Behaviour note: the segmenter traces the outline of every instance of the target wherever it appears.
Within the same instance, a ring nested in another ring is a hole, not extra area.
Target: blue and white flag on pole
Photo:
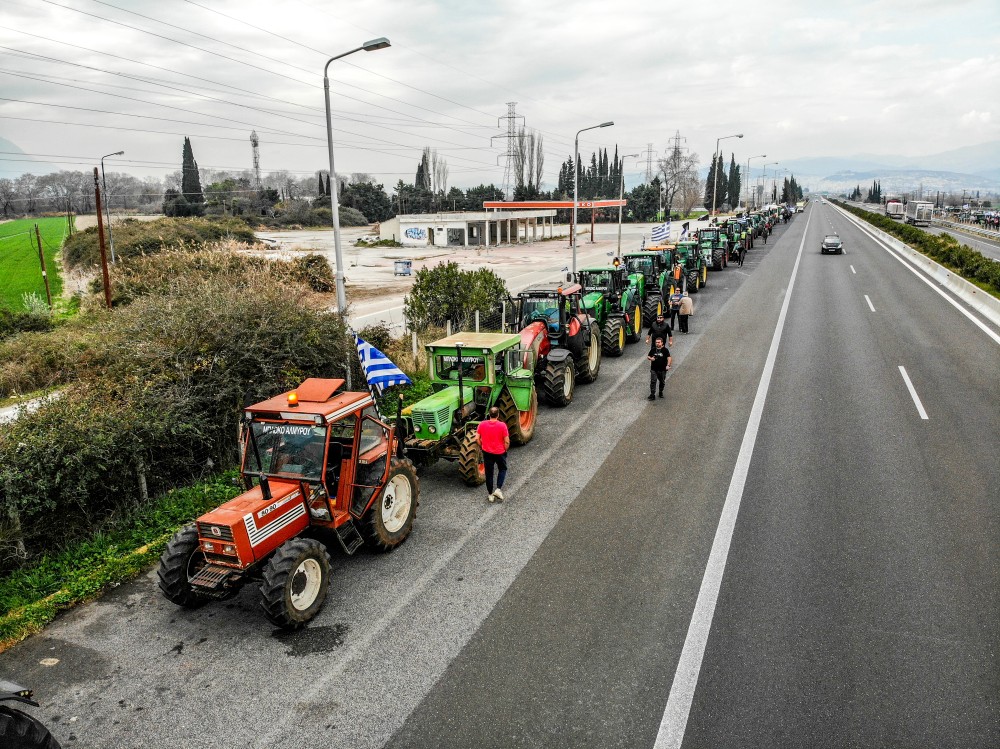
[[[652,227],[651,234],[651,238],[654,243],[669,241],[670,235],[670,222],[669,220],[660,225]]]
[[[356,335],[355,339],[360,362],[369,386],[377,390],[380,396],[384,389],[396,385],[412,385],[412,381],[382,352]]]
[[[682,228],[681,233],[679,238],[682,242],[686,238],[689,228],[689,222],[682,223]]]

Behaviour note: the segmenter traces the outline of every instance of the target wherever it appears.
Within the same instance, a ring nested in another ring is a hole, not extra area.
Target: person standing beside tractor
[[[671,326],[666,320],[665,315],[662,310],[657,313],[655,320],[650,325],[645,341],[648,344],[653,343],[656,338],[662,338],[666,341],[668,345],[673,345],[673,331]]]
[[[669,300],[669,304],[670,316],[669,325],[672,331],[676,326],[679,313],[682,296],[681,292],[676,292],[670,295]]]
[[[670,368],[672,361],[669,350],[664,344],[664,338],[657,337],[647,356],[650,363],[650,393],[647,400],[655,400],[657,387],[660,399],[664,397],[665,379],[666,373]]]
[[[477,426],[476,439],[481,449],[485,466],[485,477],[489,502],[502,502],[504,498],[502,491],[507,472],[507,451],[510,445],[509,431],[506,423],[499,419],[499,408],[495,406],[488,411],[488,420],[482,422]],[[494,468],[497,468],[496,483],[496,489],[494,489]]]
[[[680,301],[678,315],[681,332],[685,334],[689,333],[689,317],[694,314],[693,301],[687,292],[684,292]]]

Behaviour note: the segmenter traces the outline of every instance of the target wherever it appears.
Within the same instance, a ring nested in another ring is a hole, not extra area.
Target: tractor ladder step
[[[336,528],[338,539],[344,551],[347,555],[351,555],[364,543],[364,539],[358,530],[354,520],[350,520]]]
[[[215,590],[221,586],[234,571],[230,568],[211,565],[206,565],[197,572],[188,582],[193,586]]]

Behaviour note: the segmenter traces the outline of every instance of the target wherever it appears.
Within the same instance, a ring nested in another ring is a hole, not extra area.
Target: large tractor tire
[[[364,519],[363,530],[365,537],[379,551],[390,552],[404,542],[411,532],[419,501],[419,482],[415,466],[409,459],[393,457],[390,462],[389,472],[386,483],[379,498],[370,508]]]
[[[458,463],[460,476],[466,485],[472,487],[482,485],[485,481],[485,473],[481,449],[476,440],[476,433],[472,431],[467,431],[463,438],[461,443]]]
[[[537,419],[538,402],[537,391],[533,388],[528,410],[519,411],[511,395],[506,389],[501,395],[497,403],[500,413],[500,419],[506,423],[512,445],[519,446],[526,444],[532,439]]]
[[[196,608],[205,603],[209,598],[195,589],[188,581],[207,563],[201,551],[196,526],[191,523],[177,531],[168,543],[161,556],[157,574],[159,587],[164,596],[174,604],[187,608]]]
[[[700,273],[698,270],[693,270],[686,273],[686,291],[690,294],[697,293],[699,289]]]
[[[576,381],[585,384],[593,382],[598,378],[601,362],[601,341],[599,328],[595,325],[591,325],[589,331],[589,347],[585,348],[582,356],[575,361]]]
[[[700,272],[700,287],[706,287],[708,278],[708,269],[707,265],[702,265]]]
[[[721,248],[717,248],[712,250],[712,271],[719,271],[723,270],[727,252]]]
[[[551,406],[564,407],[572,401],[575,389],[576,372],[573,360],[568,358],[560,362],[548,362],[541,375],[542,389],[546,400]]]
[[[280,546],[265,566],[260,588],[261,596],[261,605],[269,621],[280,628],[292,630],[301,628],[319,613],[328,595],[331,561],[325,546],[318,540],[300,537],[291,539]]]
[[[604,354],[615,357],[621,356],[624,352],[626,337],[623,318],[613,317],[607,320],[602,332],[602,350]]]
[[[633,343],[637,342],[641,339],[642,335],[643,318],[642,309],[638,302],[637,302],[632,310],[631,319],[626,331],[626,342]]]
[[[60,745],[45,726],[33,717],[21,711],[5,706],[0,706],[0,747],[7,749],[60,749]]]
[[[646,299],[644,309],[644,320],[648,322],[654,320],[658,314],[664,313],[665,307],[663,300],[658,292],[650,292]]]

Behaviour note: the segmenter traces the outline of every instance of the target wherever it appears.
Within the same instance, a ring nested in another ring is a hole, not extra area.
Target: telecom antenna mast
[[[514,187],[512,183],[514,167],[515,149],[515,140],[517,136],[517,119],[521,119],[524,125],[524,117],[515,113],[516,102],[507,102],[508,111],[506,116],[498,118],[498,127],[503,127],[500,123],[506,120],[506,134],[494,136],[490,139],[499,138],[506,139],[506,153],[502,155],[505,159],[505,168],[503,182],[504,199],[508,201],[512,200]]]
[[[260,191],[261,187],[259,156],[259,139],[255,129],[250,136],[250,141],[252,145],[253,159],[254,184],[256,190]]]

